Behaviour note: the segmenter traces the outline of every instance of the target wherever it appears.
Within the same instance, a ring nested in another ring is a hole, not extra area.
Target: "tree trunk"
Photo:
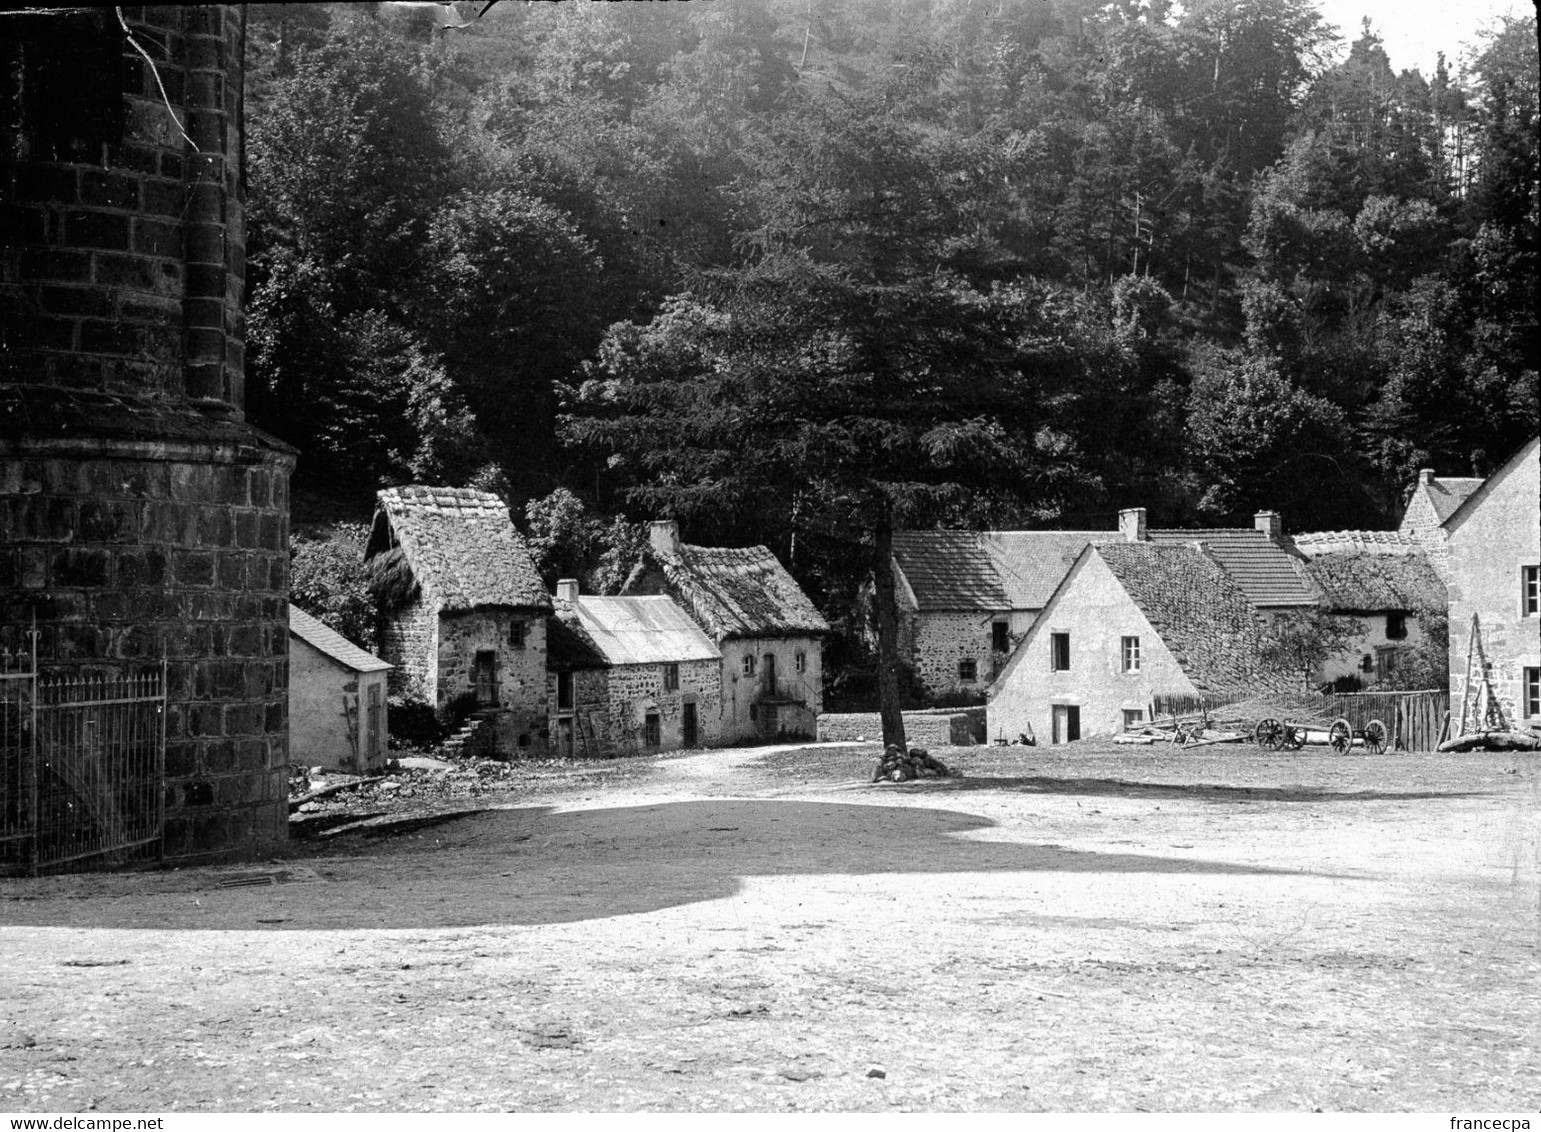
[[[898,610],[892,564],[892,520],[887,505],[883,505],[876,523],[872,567],[874,586],[874,612],[878,641],[878,683],[883,740],[885,746],[896,745],[903,751],[908,751],[900,701],[898,639]]]

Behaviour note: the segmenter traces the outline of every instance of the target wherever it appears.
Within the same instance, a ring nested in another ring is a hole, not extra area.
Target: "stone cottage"
[[[268,855],[287,838],[288,688],[288,486],[296,452],[245,423],[244,382],[243,18],[239,5],[10,7],[0,30],[0,180],[7,186],[0,221],[0,650],[30,654],[34,624],[39,678],[131,683],[136,693],[42,707],[97,719],[101,744],[54,743],[43,719],[29,744],[6,743],[0,755],[0,784],[34,764],[45,808],[0,804],[0,866],[13,850],[36,868],[134,848],[173,862]],[[92,828],[78,823],[59,839],[53,820],[87,813],[71,784],[104,774],[120,788],[112,819]],[[26,682],[1,681],[8,712]],[[130,735],[153,735],[153,750],[136,749]]]
[[[362,774],[380,769],[386,760],[388,726],[387,707],[387,673],[392,666],[360,647],[303,610],[289,606],[290,660],[290,749],[293,762]]]
[[[1091,544],[1082,551],[990,689],[987,716],[988,737],[1010,741],[1027,734],[1040,743],[1062,743],[1089,736],[1114,734],[1147,718],[1154,695],[1224,695],[1240,697],[1298,686],[1298,680],[1265,665],[1260,658],[1263,622],[1240,586],[1201,544],[1133,542]]]
[[[1449,550],[1448,578],[1452,727],[1458,725],[1467,682],[1468,659],[1473,616],[1477,618],[1491,686],[1511,726],[1541,727],[1541,456],[1541,442],[1533,438],[1458,506],[1443,523]]]
[[[1430,563],[1421,545],[1394,532],[1333,532],[1335,542],[1315,537],[1295,542],[1305,556],[1304,573],[1318,593],[1322,608],[1331,614],[1354,619],[1360,632],[1347,653],[1329,660],[1317,677],[1323,684],[1352,676],[1366,687],[1389,684],[1407,687],[1404,677],[1416,677],[1415,669],[1426,664],[1423,650],[1431,635],[1442,641],[1446,625],[1446,587]],[[1434,672],[1443,672],[1443,654]]]
[[[1113,537],[1112,531],[895,531],[893,535],[893,568],[899,612],[899,653],[928,693],[982,692],[1000,669],[1074,561],[1091,541]]]
[[[812,737],[822,704],[822,644],[830,626],[767,547],[712,548],[682,544],[675,520],[653,522],[649,546],[622,589],[626,595],[666,595],[672,597],[708,635],[722,654],[722,740],[728,742],[785,735]]]
[[[395,667],[390,676],[392,693],[458,716],[473,715],[484,721],[480,746],[500,754],[538,754],[546,749],[546,624],[553,605],[504,503],[492,493],[466,488],[410,486],[381,490],[364,556],[377,585],[382,617],[381,654]]]
[[[704,632],[667,596],[596,597],[579,595],[577,581],[569,579],[558,582],[554,616],[548,620],[548,704],[553,751],[562,756],[610,757],[713,745],[720,739],[722,718],[722,654]]]

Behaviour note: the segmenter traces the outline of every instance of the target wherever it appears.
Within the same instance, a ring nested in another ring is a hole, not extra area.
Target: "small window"
[[[1524,711],[1525,717],[1533,719],[1541,716],[1541,667],[1525,667],[1523,671],[1522,687]]]
[[[679,687],[679,663],[670,663],[663,666],[663,687],[665,691],[677,691]]]
[[[1052,633],[1051,638],[1051,670],[1056,671],[1068,671],[1070,667],[1070,633]]]
[[[747,677],[753,677],[756,672],[756,657],[751,654],[743,656],[742,665],[742,674]]]
[[[971,658],[959,660],[958,669],[958,677],[961,682],[973,682],[977,680],[977,661]]]
[[[526,642],[525,632],[527,628],[522,620],[515,620],[510,623],[508,641],[511,648],[516,649],[524,649]]]
[[[991,646],[993,651],[1003,653],[1009,651],[1009,638],[1008,631],[1009,627],[1006,622],[993,622],[991,628]]]
[[[1397,640],[1404,639],[1407,635],[1406,614],[1398,612],[1391,612],[1386,614],[1386,636],[1388,640]]]
[[[1123,726],[1126,731],[1137,727],[1144,722],[1144,711],[1141,709],[1122,709]]]
[[[1141,670],[1140,640],[1138,636],[1123,636],[1121,640],[1121,655],[1122,671],[1126,673],[1135,673]]]
[[[806,672],[807,662],[807,657],[804,651],[800,650],[796,652],[794,661],[795,671],[800,674]]]
[[[558,672],[557,677],[557,706],[559,711],[572,711],[574,706],[574,687],[573,672]]]
[[[645,715],[644,724],[644,737],[646,745],[650,747],[657,747],[661,745],[660,715],[655,712],[649,712]]]
[[[1530,616],[1541,614],[1541,565],[1528,565],[1521,568],[1522,578],[1522,616]]]

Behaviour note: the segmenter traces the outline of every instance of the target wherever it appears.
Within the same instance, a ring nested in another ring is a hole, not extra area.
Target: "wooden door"
[[[1075,741],[1080,738],[1079,727],[1079,707],[1075,705],[1052,705],[1052,744],[1060,744]]]
[[[699,745],[698,728],[697,703],[687,702],[682,705],[682,737],[683,745],[687,748],[693,748]]]

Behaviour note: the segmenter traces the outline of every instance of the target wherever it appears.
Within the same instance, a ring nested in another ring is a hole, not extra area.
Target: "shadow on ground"
[[[1194,783],[1147,783],[1108,778],[1070,778],[1030,775],[1009,777],[984,776],[921,780],[922,788],[943,793],[982,790],[1086,796],[1108,796],[1236,803],[1267,802],[1300,802],[1309,803],[1403,801],[1479,796],[1481,792],[1338,790],[1300,785],[1247,787]]]
[[[994,826],[990,820],[953,810],[770,800],[702,800],[645,806],[560,811],[539,807],[454,812],[387,822],[292,845],[287,859],[272,868],[307,882],[251,883],[252,869],[200,868],[158,873],[85,875],[10,882],[0,888],[0,924],[134,929],[285,930],[389,929],[568,922],[645,912],[734,895],[748,876],[1029,872],[1292,875],[1292,871],[1155,855],[1074,851],[1054,846],[954,837]]]

